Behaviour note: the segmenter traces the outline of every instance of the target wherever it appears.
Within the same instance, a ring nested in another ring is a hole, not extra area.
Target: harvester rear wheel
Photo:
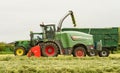
[[[51,42],[48,42],[44,44],[42,48],[42,55],[46,57],[53,57],[58,55],[58,49],[57,45]]]
[[[24,48],[25,47],[16,47],[14,51],[14,55],[17,56],[22,56],[26,54],[26,52]]]
[[[75,48],[73,52],[73,56],[76,57],[82,57],[86,56],[85,48],[81,46],[76,48]]]

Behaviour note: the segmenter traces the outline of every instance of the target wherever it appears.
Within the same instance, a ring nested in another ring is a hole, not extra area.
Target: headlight
[[[76,40],[80,39],[80,36],[71,36],[72,40]]]

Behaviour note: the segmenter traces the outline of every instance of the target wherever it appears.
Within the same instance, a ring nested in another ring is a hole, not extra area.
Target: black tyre
[[[43,48],[44,44],[45,43],[38,43],[41,49]],[[41,53],[41,57],[42,55],[44,57],[41,50],[40,49]]]
[[[22,56],[26,54],[26,51],[24,47],[16,47],[14,51],[14,55],[18,56]]]
[[[42,48],[42,55],[46,57],[54,57],[58,55],[58,49],[57,45],[51,42],[47,42],[46,44],[45,42]]]
[[[110,53],[108,49],[101,49],[103,50],[98,53],[100,57],[108,57]]]
[[[97,56],[97,54],[98,54],[96,50],[92,50],[86,54],[91,57],[93,56]]]
[[[82,57],[86,56],[86,52],[84,47],[81,46],[76,48],[73,50],[73,56],[76,57]]]

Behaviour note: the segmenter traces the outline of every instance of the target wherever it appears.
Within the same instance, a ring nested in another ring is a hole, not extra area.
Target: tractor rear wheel
[[[73,52],[73,56],[76,57],[82,57],[86,56],[85,48],[81,46],[76,48],[75,48]]]
[[[26,54],[25,48],[23,47],[16,47],[14,51],[14,55],[18,56],[22,56]]]
[[[44,44],[41,50],[42,50],[42,55],[46,57],[54,57],[58,55],[58,49],[57,45],[51,42],[48,42]]]

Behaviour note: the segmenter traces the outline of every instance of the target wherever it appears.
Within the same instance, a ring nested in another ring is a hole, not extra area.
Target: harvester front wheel
[[[76,57],[82,57],[86,56],[85,48],[81,46],[76,48],[75,48],[73,52],[73,56]]]
[[[53,57],[58,55],[58,49],[57,45],[51,42],[48,42],[44,44],[42,48],[42,55],[46,57]]]
[[[14,51],[14,55],[17,56],[22,56],[26,54],[26,52],[24,48],[22,47],[16,47]]]

